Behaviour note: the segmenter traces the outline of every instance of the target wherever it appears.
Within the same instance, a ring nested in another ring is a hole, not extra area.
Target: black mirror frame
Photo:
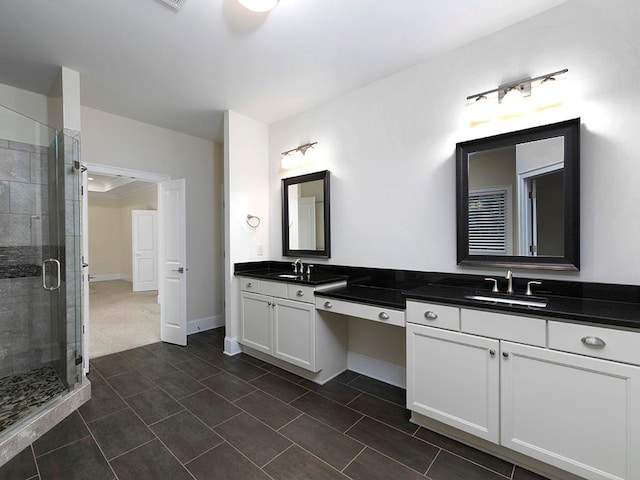
[[[457,229],[457,265],[474,266],[496,266],[508,268],[521,268],[580,271],[580,230],[579,225],[580,191],[580,118],[556,123],[459,143],[456,147]],[[469,250],[468,211],[468,158],[470,154],[481,151],[509,146],[518,143],[524,143],[559,136],[564,136],[564,257],[532,256],[470,255]]]
[[[306,257],[315,257],[330,258],[331,254],[330,213],[330,172],[326,170],[318,172],[292,177],[282,179],[282,234],[283,256]],[[294,250],[290,248],[289,235],[288,189],[288,186],[296,184],[309,182],[319,180],[323,181],[324,208],[323,212],[324,218],[324,234],[325,248],[322,250]]]

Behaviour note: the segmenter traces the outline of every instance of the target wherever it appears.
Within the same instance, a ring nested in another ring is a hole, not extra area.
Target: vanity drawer
[[[240,277],[240,289],[243,291],[247,291],[257,293],[261,293],[261,281],[251,278]]]
[[[546,327],[546,320],[536,318],[514,315],[467,309],[461,309],[461,331],[468,333],[526,344],[545,347],[547,334]]]
[[[316,309],[365,319],[393,325],[403,327],[405,326],[405,311],[379,306],[362,304],[354,302],[318,297],[316,297]]]
[[[292,300],[300,301],[310,303],[315,303],[314,292],[314,287],[306,285],[292,284],[287,285],[288,298]]]
[[[411,323],[418,324],[453,330],[460,330],[460,308],[456,307],[413,301],[407,301],[406,316],[406,322]]]
[[[260,286],[262,294],[282,298],[287,298],[287,283],[268,281],[261,281],[261,286]]]
[[[561,322],[549,321],[549,348],[584,355],[610,360],[640,365],[640,350],[638,346],[640,342],[640,333],[586,325]]]

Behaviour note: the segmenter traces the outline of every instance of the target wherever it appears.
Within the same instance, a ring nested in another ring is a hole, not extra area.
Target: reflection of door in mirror
[[[312,181],[289,185],[288,192],[289,234],[289,245],[292,250],[324,250],[324,186],[322,180]]]
[[[515,160],[519,194],[518,198],[519,238],[518,256],[564,256],[564,230],[563,226],[564,210],[564,141],[562,137],[550,138],[516,145],[516,156]]]

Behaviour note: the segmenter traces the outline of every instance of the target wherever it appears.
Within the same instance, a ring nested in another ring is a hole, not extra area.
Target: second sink
[[[508,305],[516,305],[534,307],[543,308],[547,306],[547,300],[540,298],[525,299],[512,297],[499,297],[497,296],[477,294],[478,295],[466,295],[465,298],[471,300],[503,304]]]

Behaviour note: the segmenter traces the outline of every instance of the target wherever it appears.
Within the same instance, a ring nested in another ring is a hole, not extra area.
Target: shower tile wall
[[[43,258],[43,247],[48,248],[48,189],[47,166],[48,148],[0,139],[0,377],[22,373],[40,367],[58,355],[51,340],[57,338],[57,332],[53,331],[47,293],[41,286],[40,266]]]

